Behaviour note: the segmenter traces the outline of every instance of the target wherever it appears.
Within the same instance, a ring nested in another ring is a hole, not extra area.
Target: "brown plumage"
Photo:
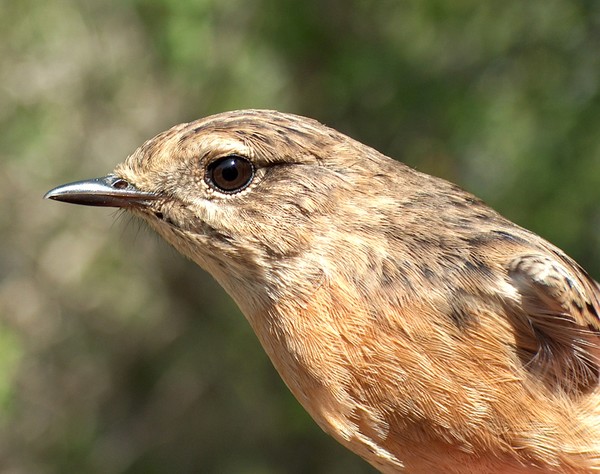
[[[314,120],[272,111],[248,110],[225,113],[177,126],[146,142],[104,180],[66,185],[50,192],[47,197],[76,203],[123,207],[143,218],[173,246],[214,276],[239,305],[286,384],[314,419],[328,433],[385,473],[600,473],[600,288],[577,263],[547,241],[503,218],[477,198],[446,181],[422,174]]]

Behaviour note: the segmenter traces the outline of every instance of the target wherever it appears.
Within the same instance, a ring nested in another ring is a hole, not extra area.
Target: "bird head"
[[[63,185],[48,192],[47,198],[79,204],[122,208],[143,219],[174,247],[213,275],[241,306],[266,304],[292,289],[297,295],[305,289],[307,293],[330,266],[340,264],[340,257],[359,241],[359,234],[383,219],[378,217],[391,187],[384,179],[398,174],[388,170],[391,166],[407,168],[352,139],[311,119],[266,110],[246,110],[224,113],[176,126],[147,141],[105,177]],[[360,259],[360,248],[352,248],[353,258]]]

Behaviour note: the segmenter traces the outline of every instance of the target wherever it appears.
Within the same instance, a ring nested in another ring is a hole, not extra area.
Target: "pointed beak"
[[[83,205],[125,208],[138,207],[142,207],[148,204],[148,201],[156,200],[159,196],[156,194],[141,191],[123,179],[113,175],[109,175],[104,177],[74,182],[59,186],[51,190],[45,194],[44,198],[71,203]]]

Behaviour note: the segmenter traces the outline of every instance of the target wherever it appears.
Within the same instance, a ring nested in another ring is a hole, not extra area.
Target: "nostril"
[[[123,179],[118,179],[113,182],[112,186],[117,189],[124,189],[128,187],[129,185],[129,183]]]

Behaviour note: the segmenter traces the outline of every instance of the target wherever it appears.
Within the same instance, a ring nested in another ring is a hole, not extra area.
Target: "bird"
[[[175,126],[145,142],[105,177],[62,185],[46,193],[45,198],[78,204],[121,208],[145,221],[172,246],[215,278],[241,309],[285,384],[322,430],[383,473],[448,474],[600,473],[600,285],[576,262],[553,244],[503,217],[478,198],[450,182],[420,172],[313,119],[277,111],[256,109],[225,112]]]

